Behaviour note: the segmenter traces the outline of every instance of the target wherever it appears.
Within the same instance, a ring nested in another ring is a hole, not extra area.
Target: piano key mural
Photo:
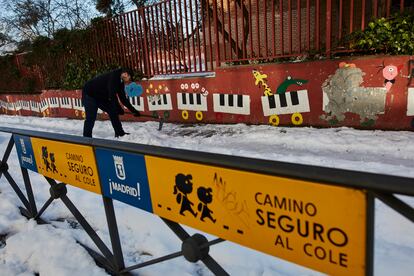
[[[232,123],[265,124],[276,126],[311,126],[320,127],[345,126],[361,128],[396,129],[414,130],[414,84],[410,66],[411,57],[373,57],[349,61],[327,60],[298,63],[244,65],[218,69],[203,76],[185,76],[144,80],[140,82],[146,92],[138,97],[129,97],[130,103],[143,114],[164,116],[166,122],[193,123]],[[63,117],[83,119],[85,114],[81,99],[81,91],[48,90],[38,95],[0,95],[0,111],[5,114],[39,116]],[[134,121],[143,121],[149,118],[137,118],[127,113],[120,119]],[[98,119],[107,119],[107,115],[100,110]]]

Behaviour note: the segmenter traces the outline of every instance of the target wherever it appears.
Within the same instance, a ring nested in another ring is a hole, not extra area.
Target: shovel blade
[[[162,128],[164,122],[164,118],[160,117],[159,120],[159,126],[158,130],[160,131]]]

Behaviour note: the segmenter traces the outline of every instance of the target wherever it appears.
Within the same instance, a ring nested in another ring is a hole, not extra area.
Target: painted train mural
[[[347,126],[359,128],[378,129],[413,130],[414,126],[414,57],[410,56],[388,57],[369,57],[351,60],[330,60],[296,63],[252,65],[220,68],[203,76],[182,75],[170,79],[166,76],[140,81],[144,92],[141,96],[128,98],[132,105],[144,114],[156,113],[164,117],[167,122],[194,123],[232,123],[269,124],[275,126],[304,126],[327,127]],[[5,114],[77,118],[82,119],[84,115],[81,99],[81,91],[48,90],[36,95],[0,95],[1,112]],[[145,120],[129,115],[124,115],[123,120]],[[106,114],[100,112],[99,119],[107,119]]]

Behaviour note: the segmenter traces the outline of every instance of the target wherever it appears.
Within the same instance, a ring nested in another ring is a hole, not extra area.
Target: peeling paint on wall
[[[363,79],[364,74],[361,69],[354,67],[343,67],[336,70],[335,74],[328,77],[328,78],[322,85],[322,90],[324,94],[324,101],[323,110],[327,113],[319,118],[329,121],[333,120],[342,121],[345,119],[345,113],[348,112],[360,115],[361,124],[365,122],[365,121],[376,120],[378,115],[384,113],[385,108],[386,92],[387,92],[385,88],[367,87],[362,87]]]

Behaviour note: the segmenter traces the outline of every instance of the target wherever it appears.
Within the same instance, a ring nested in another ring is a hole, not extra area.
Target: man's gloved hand
[[[133,111],[133,116],[136,117],[140,117],[140,112],[139,111],[135,111],[134,113]]]

